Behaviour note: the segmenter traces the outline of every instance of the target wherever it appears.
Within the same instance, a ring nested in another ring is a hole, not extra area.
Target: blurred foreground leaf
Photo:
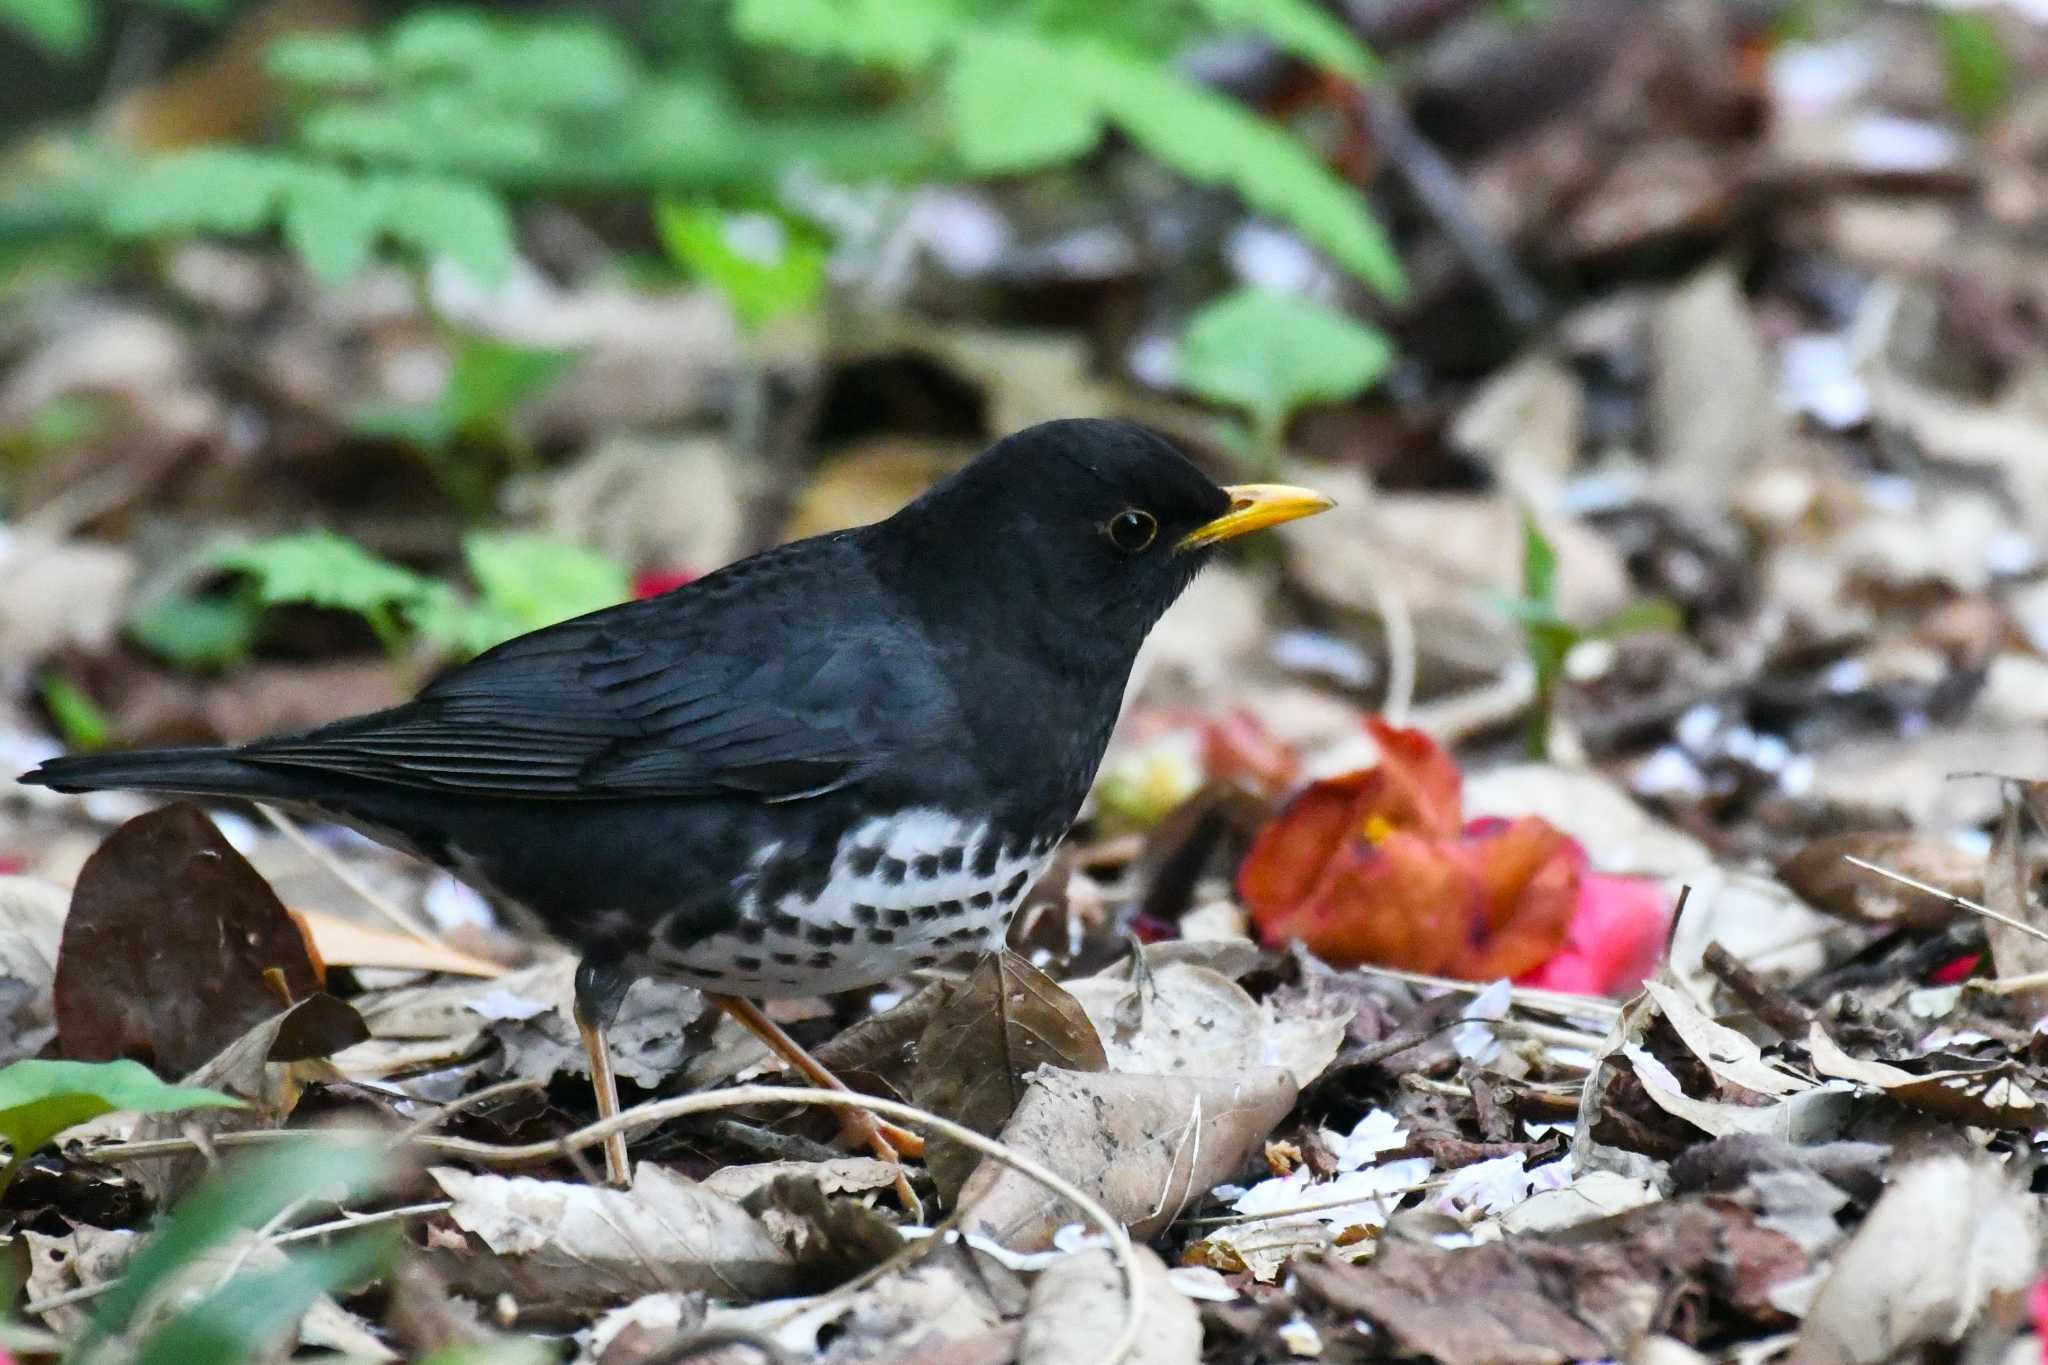
[[[7,1187],[22,1162],[63,1130],[117,1110],[158,1113],[208,1107],[240,1107],[241,1102],[214,1090],[167,1085],[140,1063],[132,1061],[80,1062],[27,1059],[0,1070],[0,1137],[10,1149],[10,1162],[0,1170],[0,1192]]]

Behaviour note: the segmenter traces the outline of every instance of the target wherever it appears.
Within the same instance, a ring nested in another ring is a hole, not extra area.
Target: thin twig
[[[1177,1226],[1186,1227],[1235,1226],[1367,1204],[1388,1206],[1387,1213],[1408,1195],[1443,1188],[1450,1182],[1447,1177],[1419,1183],[1406,1189],[1374,1195],[1356,1195],[1260,1212],[1178,1219]]]
[[[1549,308],[1538,288],[1473,210],[1466,187],[1451,163],[1425,138],[1410,119],[1398,93],[1387,87],[1361,89],[1359,97],[1372,135],[1456,251],[1466,260],[1505,318],[1519,332],[1529,332],[1541,323]]]
[[[1994,921],[2032,938],[2048,943],[2048,932],[1977,902],[1846,853],[1843,859],[1853,865],[1935,897],[1954,907]]]
[[[446,949],[450,946],[428,926],[373,889],[331,852],[318,846],[291,818],[267,805],[259,805],[258,809],[265,818],[310,858],[334,876],[375,910],[410,936],[422,942]]]

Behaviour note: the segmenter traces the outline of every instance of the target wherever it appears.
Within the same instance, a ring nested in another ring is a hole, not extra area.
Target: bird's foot
[[[899,1156],[914,1159],[922,1158],[925,1152],[925,1141],[920,1135],[868,1112],[848,1109],[840,1111],[841,1142],[850,1147],[868,1147],[884,1160],[895,1161]]]

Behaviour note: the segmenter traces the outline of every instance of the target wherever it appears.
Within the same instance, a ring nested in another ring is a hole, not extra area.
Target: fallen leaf
[[[1137,1074],[1223,1076],[1275,1065],[1289,1071],[1298,1087],[1305,1089],[1329,1067],[1343,1043],[1352,1012],[1333,999],[1322,1012],[1278,1012],[1270,1002],[1259,1003],[1231,979],[1207,968],[1185,963],[1171,963],[1151,970],[1138,983],[1099,976],[1068,983],[1068,990],[1094,1023],[1112,1071]],[[1137,1020],[1135,1028],[1123,1027],[1127,1015]]]
[[[1088,1015],[1069,993],[1008,949],[984,957],[963,981],[953,984],[939,1000],[919,1042],[917,1064],[910,1083],[916,1104],[986,1135],[995,1133],[1011,1118],[1026,1090],[1026,1076],[1047,1064],[1071,1071],[1100,1071],[1108,1066],[1103,1045]],[[950,1203],[981,1157],[971,1148],[935,1136],[927,1145],[926,1163],[943,1197]]]
[[[853,1199],[829,1196],[817,1180],[803,1174],[783,1175],[749,1197],[743,1204],[789,1252],[803,1287],[815,1292],[825,1292],[877,1267],[902,1250],[906,1243],[896,1223],[872,1206]]]
[[[1227,1077],[1170,1077],[1074,1072],[1045,1068],[1036,1075],[999,1139],[1057,1170],[1126,1224],[1138,1241],[1150,1238],[1173,1220],[1191,1199],[1235,1175],[1292,1108],[1299,1091],[1286,1071],[1274,1067]],[[964,1227],[1015,1251],[1043,1250],[1061,1226],[1083,1221],[1080,1212],[1030,1178],[989,1159],[963,1185],[957,1204]]]
[[[1984,898],[1984,863],[1947,840],[1907,831],[1865,831],[1826,836],[1811,841],[1777,866],[1777,877],[1813,907],[1854,923],[1901,926],[1914,929],[1939,929],[1960,913],[1954,903],[1895,881],[1846,861],[1852,856],[1972,901]]]
[[[1092,1249],[1065,1256],[1040,1272],[1031,1289],[1016,1357],[1017,1365],[1073,1365],[1098,1357],[1105,1343],[1114,1339],[1131,1307],[1115,1262],[1106,1250]],[[1197,1365],[1202,1355],[1202,1327],[1195,1305],[1172,1284],[1165,1265],[1153,1251],[1141,1245],[1134,1248],[1142,1329],[1136,1346],[1125,1359],[1132,1365]]]
[[[1885,1062],[1857,1058],[1845,1052],[1815,1023],[1804,1041],[1816,1072],[1874,1088],[1909,1106],[1967,1124],[1993,1128],[2031,1128],[2041,1125],[2043,1111],[2039,1100],[2025,1088],[2020,1070],[2014,1062],[1913,1071]]]
[[[197,1116],[144,1115],[132,1135],[139,1140],[169,1138],[196,1130],[210,1135],[279,1126],[292,1114],[307,1084],[337,1077],[323,1058],[361,1040],[367,1034],[362,1019],[350,1005],[322,991],[260,1022],[184,1077],[184,1085],[216,1089],[242,1102],[244,1107]],[[201,1178],[213,1165],[206,1152],[136,1163],[134,1177],[160,1206],[166,1205]]]
[[[1776,1234],[1760,1233],[1734,1208],[1695,1198],[1645,1205],[1599,1224],[1600,1236],[1569,1233],[1508,1240],[1460,1250],[1444,1250],[1425,1243],[1391,1242],[1369,1263],[1302,1261],[1294,1272],[1307,1295],[1347,1314],[1360,1315],[1386,1334],[1386,1353],[1432,1359],[1448,1365],[1563,1365],[1565,1361],[1627,1358],[1631,1346],[1652,1329],[1669,1329],[1670,1306],[1710,1295],[1739,1311],[1726,1268],[1741,1238],[1784,1252],[1769,1264],[1779,1275],[1806,1269],[1803,1256]],[[1702,1314],[1718,1326],[1724,1316]]]
[[[69,897],[62,887],[31,876],[0,876],[0,1065],[36,1055],[55,1034],[53,983],[61,933]]]
[[[1664,1018],[1695,1057],[1722,1082],[1764,1095],[1779,1096],[1801,1093],[1812,1088],[1808,1082],[1764,1062],[1758,1045],[1738,1032],[1708,1018],[1690,996],[1677,986],[1652,980],[1644,988]]]
[[[53,985],[58,1032],[64,1055],[84,1061],[132,1057],[171,1075],[189,1073],[257,1024],[321,989],[323,974],[299,927],[265,882],[196,807],[182,801],[134,818],[111,834],[81,869],[63,931]]]
[[[660,1166],[639,1163],[630,1190],[432,1167],[430,1174],[454,1205],[445,1215],[491,1255],[452,1253],[451,1277],[473,1294],[507,1292],[552,1303],[602,1305],[624,1294],[681,1289],[740,1299],[769,1298],[789,1290],[796,1276],[793,1261],[759,1221],[736,1204]]]
[[[491,978],[505,976],[507,967],[466,954],[442,944],[311,910],[297,910],[293,913],[321,962],[328,966],[357,966],[439,972],[465,976]]]
[[[800,1176],[814,1181],[825,1195],[876,1192],[893,1186],[898,1168],[871,1157],[843,1157],[828,1161],[812,1162],[793,1160],[723,1166],[707,1175],[701,1183],[704,1188],[740,1204],[781,1177]]]
[[[1837,1090],[1817,1089],[1786,1097],[1761,1106],[1695,1099],[1673,1088],[1638,1056],[1632,1059],[1634,1073],[1646,1094],[1658,1107],[1716,1138],[1735,1133],[1761,1134],[1795,1142],[1810,1142],[1831,1138],[1840,1131],[1852,1106],[1851,1097]]]
[[[351,1077],[372,1077],[403,1069],[450,1063],[469,1055],[487,1035],[501,1043],[504,1068],[510,1075],[546,1079],[558,1074],[588,1075],[588,1063],[572,1016],[574,958],[555,957],[497,978],[400,988],[360,999],[360,1009],[373,1041],[335,1057],[335,1064]],[[634,982],[608,1032],[615,1071],[621,1079],[650,1088],[682,1068],[689,1054],[684,1032],[704,1011],[701,993],[679,982],[651,978]]]
[[[1877,1365],[1931,1344],[1956,1342],[1992,1298],[2021,1295],[2033,1281],[2038,1258],[2039,1218],[2036,1201],[2010,1175],[1989,1161],[1942,1155],[1903,1168],[1845,1247],[1813,1300],[1791,1359],[1797,1365]]]

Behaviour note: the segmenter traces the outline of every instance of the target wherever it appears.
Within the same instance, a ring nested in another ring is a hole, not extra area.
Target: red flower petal
[[[1453,838],[1459,831],[1462,818],[1462,775],[1448,754],[1422,731],[1394,728],[1377,716],[1367,717],[1365,725],[1381,749],[1381,762],[1371,771],[1382,785],[1373,810],[1396,828],[1408,829],[1441,838]]]
[[[657,596],[688,584],[700,576],[696,571],[685,568],[649,570],[636,574],[632,582],[633,597],[638,600]]]
[[[1650,881],[1588,873],[1581,877],[1578,898],[1562,949],[1534,970],[1519,977],[1521,984],[1566,992],[1610,996],[1633,992],[1658,965],[1667,934],[1671,914],[1660,889]]]

